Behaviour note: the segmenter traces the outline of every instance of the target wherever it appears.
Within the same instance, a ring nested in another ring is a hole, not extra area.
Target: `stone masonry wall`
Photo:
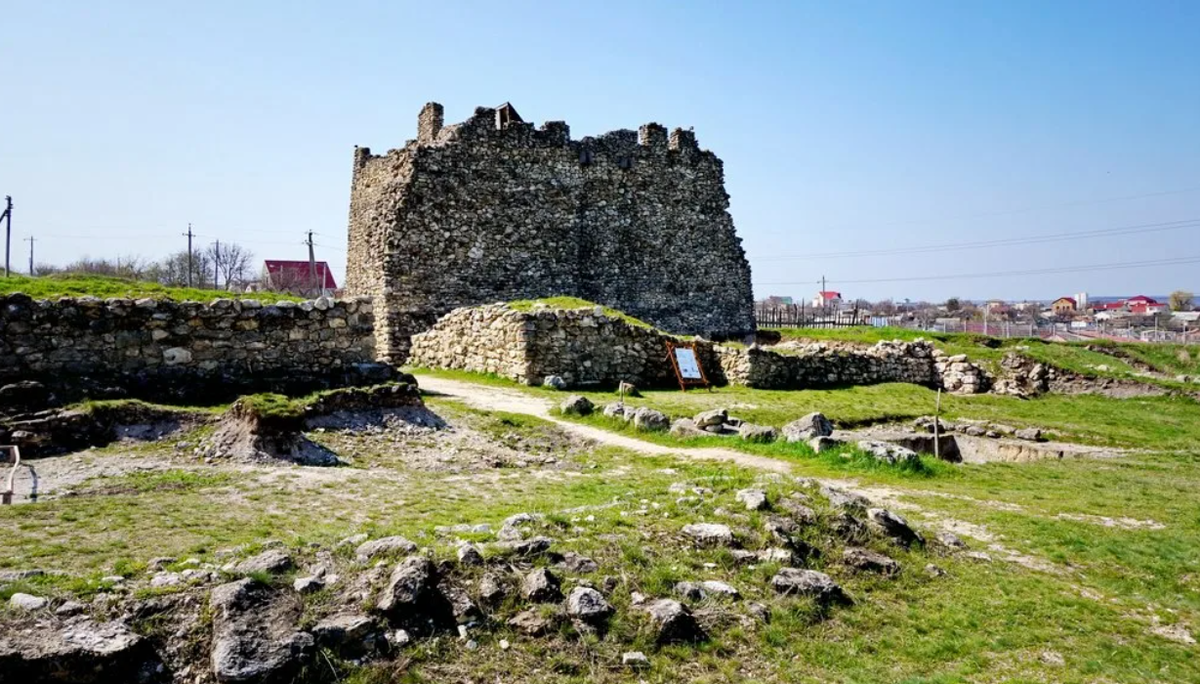
[[[226,396],[246,390],[292,391],[386,379],[391,370],[375,364],[373,303],[361,300],[262,303],[255,300],[217,300],[208,304],[149,299],[66,298],[45,302],[17,294],[0,298],[0,385],[30,379],[73,393],[99,388],[148,398]]]
[[[568,294],[618,308],[670,332],[739,337],[753,330],[750,270],[729,213],[721,160],[698,147],[693,132],[677,129],[670,134],[657,123],[573,141],[565,122],[549,122],[540,127],[499,115],[496,109],[480,108],[464,123],[442,126],[442,107],[432,102],[420,113],[418,139],[378,157],[363,147],[355,150],[349,222],[347,290],[375,298],[378,318],[377,343],[380,357],[402,363],[409,335],[455,307]]]
[[[666,354],[665,341],[672,338],[655,330],[633,325],[594,309],[565,310],[545,308],[522,312],[499,304],[455,310],[444,317],[431,329],[413,337],[410,362],[414,366],[493,373],[530,385],[541,384],[546,376],[559,375],[571,386],[614,386],[622,380],[643,388],[678,386]],[[724,382],[711,342],[698,342],[697,348],[699,359],[714,384]]]
[[[925,341],[904,342],[899,340],[880,342],[870,348],[835,348],[819,343],[808,344],[787,354],[756,346],[747,348],[723,346],[717,349],[724,375],[729,382],[761,389],[798,389],[877,384],[891,382],[911,383],[931,387],[942,387],[951,392],[969,394],[986,391],[988,385],[986,372],[963,357],[948,357]]]

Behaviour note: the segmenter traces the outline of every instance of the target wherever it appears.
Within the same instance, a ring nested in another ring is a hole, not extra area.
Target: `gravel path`
[[[422,375],[418,375],[417,380],[422,391],[459,400],[477,409],[532,415],[552,422],[566,432],[601,443],[648,455],[682,455],[690,458],[727,461],[746,467],[789,474],[793,467],[787,462],[728,449],[710,448],[669,447],[586,425],[560,419],[549,412],[553,404],[545,399],[510,389]]]

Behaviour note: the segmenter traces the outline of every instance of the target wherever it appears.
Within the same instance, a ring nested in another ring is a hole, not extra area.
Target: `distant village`
[[[1036,336],[1069,340],[1099,337],[1153,341],[1200,342],[1200,311],[1196,310],[1193,293],[1178,290],[1165,297],[1153,297],[1141,294],[1125,297],[1091,297],[1085,292],[1050,300],[1011,302],[999,299],[974,301],[952,297],[943,302],[849,299],[837,290],[818,291],[810,300],[783,296],[769,296],[756,302],[756,317],[761,327],[837,327],[853,325],[894,326],[945,332],[971,332],[1003,336]]]

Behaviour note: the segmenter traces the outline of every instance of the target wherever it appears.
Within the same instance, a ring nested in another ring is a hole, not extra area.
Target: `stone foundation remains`
[[[564,122],[548,122],[539,128],[523,121],[511,105],[476,109],[473,116],[460,124],[444,125],[442,105],[428,103],[419,115],[417,139],[377,157],[364,147],[355,150],[349,219],[347,291],[375,298],[378,354],[396,365],[406,360],[409,338],[455,307],[564,295],[575,296],[617,308],[672,333],[740,338],[754,330],[750,268],[730,216],[721,160],[698,147],[694,132],[653,124],[573,141]]]
[[[147,299],[64,298],[54,301],[39,301],[22,294],[0,297],[0,385],[34,380],[66,397],[131,396],[152,399],[200,401],[233,397],[240,393],[264,391],[300,393],[328,387],[382,382],[393,375],[390,368],[375,363],[373,304],[368,300],[263,303],[255,300],[218,300],[208,303]]]
[[[505,303],[457,309],[441,319],[433,328],[413,337],[409,363],[419,367],[452,369],[495,374],[526,384],[539,385],[548,376],[559,376],[570,386],[596,386],[615,387],[621,380],[639,387],[678,387],[664,342],[676,339],[650,328],[631,324],[620,318],[606,315],[600,307],[574,310],[539,308],[527,311],[515,310]],[[721,382],[722,375],[711,342],[697,342],[698,358],[713,382]]]
[[[564,310],[548,308],[520,311],[503,304],[454,310],[428,331],[414,336],[410,360],[414,366],[452,369],[495,374],[528,384],[541,384],[545,376],[558,375],[570,386],[614,386],[623,381],[642,387],[669,387],[677,385],[672,367],[666,356],[665,341],[677,339],[653,329],[633,325],[595,309]],[[798,389],[900,382],[947,389],[957,393],[986,392],[989,380],[984,370],[960,357],[948,357],[927,342],[881,342],[870,348],[834,348],[818,343],[790,349],[788,354],[759,347],[723,346],[699,340],[697,353],[708,377],[715,384],[733,384],[765,389]]]

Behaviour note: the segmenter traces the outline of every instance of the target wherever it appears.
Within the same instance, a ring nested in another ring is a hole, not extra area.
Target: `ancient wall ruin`
[[[559,309],[544,307],[518,311],[505,303],[457,309],[438,321],[431,330],[413,336],[410,363],[415,366],[497,374],[525,384],[540,384],[546,376],[558,375],[571,386],[613,386],[625,380],[641,387],[672,387],[678,384],[666,355],[665,341],[675,338],[656,330],[632,324],[597,309]],[[883,341],[871,347],[832,347],[818,343],[788,349],[786,353],[758,346],[720,345],[702,341],[697,343],[698,355],[708,378],[715,384],[737,384],[763,389],[803,389],[901,382],[943,388],[960,394],[987,391],[987,373],[964,358],[948,357],[927,342]]]
[[[375,298],[379,355],[398,364],[406,358],[409,335],[429,327],[438,316],[460,306],[560,295],[576,296],[620,309],[670,332],[739,337],[753,329],[750,269],[729,214],[721,161],[711,152],[700,150],[693,132],[652,124],[574,141],[565,122],[549,122],[538,128],[522,121],[511,107],[480,108],[464,123],[443,126],[442,106],[430,102],[419,115],[417,139],[377,157],[364,147],[355,150],[349,222],[347,290]]]
[[[623,380],[642,387],[678,387],[664,342],[671,338],[654,329],[631,324],[620,318],[607,315],[601,310],[541,308],[525,311],[498,304],[457,309],[439,320],[433,328],[413,337],[410,364],[420,367],[453,369],[496,374],[525,384],[540,385],[547,376],[558,376],[574,387],[598,386],[613,387]],[[697,343],[698,356],[707,373],[717,373],[716,381],[720,381],[720,369],[711,343]]]
[[[22,294],[0,297],[0,385],[31,379],[73,393],[122,393],[149,398],[195,398],[236,395],[239,391],[292,391],[386,379],[391,370],[374,364],[373,305],[369,299],[360,300],[263,303],[255,300],[218,300],[208,303],[147,299],[64,298],[54,301],[34,300]]]

